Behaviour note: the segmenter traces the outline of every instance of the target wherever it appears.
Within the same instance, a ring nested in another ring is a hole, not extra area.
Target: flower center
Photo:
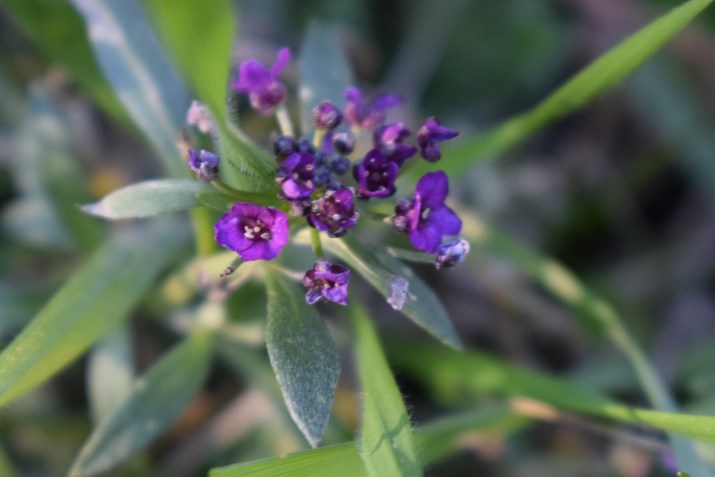
[[[250,240],[256,241],[257,240],[267,241],[272,239],[272,233],[268,226],[261,220],[257,218],[257,220],[250,222],[244,224],[243,231],[243,235]]]

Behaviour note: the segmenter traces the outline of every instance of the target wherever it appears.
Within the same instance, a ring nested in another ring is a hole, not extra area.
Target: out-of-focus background
[[[452,181],[454,200],[519,241],[559,260],[614,303],[687,412],[715,415],[715,346],[715,8],[710,8],[616,90],[552,125],[494,161],[483,161]],[[240,22],[235,61],[256,57],[270,64],[279,46],[290,45],[296,54],[308,24],[315,18],[335,24],[353,67],[357,83],[371,92],[396,92],[406,98],[405,121],[414,129],[425,116],[435,116],[468,138],[536,104],[590,61],[677,3],[669,0],[321,1],[246,0],[238,2]],[[159,175],[157,162],[119,109],[95,103],[103,94],[70,74],[68,67],[92,70],[96,65],[73,63],[83,25],[67,2],[28,2],[48,26],[64,32],[66,44],[39,44],[37,28],[17,19],[0,1],[0,348],[12,339],[95,245],[103,225],[80,214],[74,205],[98,198],[124,184]],[[493,351],[516,363],[568,377],[613,394],[629,404],[647,405],[625,361],[610,345],[577,325],[569,313],[507,263],[484,254],[461,268],[434,276],[429,267],[418,268],[444,301],[462,339],[471,347]],[[465,442],[465,451],[429,469],[433,476],[669,476],[661,438],[649,433],[638,435],[574,417],[537,424],[513,437],[496,436]],[[90,429],[85,381],[88,362],[82,359],[30,396],[0,411],[0,447],[26,476],[63,475]],[[196,434],[244,383],[220,365],[178,424],[117,475],[203,475],[209,466],[273,455],[277,448],[259,427],[236,438],[230,431],[213,437],[205,450]],[[131,318],[131,339],[138,369],[146,369],[173,338],[161,327],[151,295]],[[418,384],[397,373],[414,422],[420,423],[444,411],[429,401]],[[337,392],[336,411],[347,429],[356,416],[353,391],[348,384]],[[266,146],[270,123],[245,114],[242,126]],[[380,323],[384,331],[408,337],[419,332],[388,316]],[[298,78],[295,64],[285,74],[289,85]]]

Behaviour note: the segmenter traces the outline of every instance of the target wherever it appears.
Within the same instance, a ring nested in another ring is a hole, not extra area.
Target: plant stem
[[[276,119],[278,123],[281,134],[289,136],[295,136],[294,132],[293,125],[287,110],[283,104],[276,109],[275,114]]]
[[[322,129],[316,129],[314,133],[313,140],[313,146],[314,146],[316,150],[320,150],[324,140],[326,133],[326,131]]]
[[[321,241],[320,235],[317,229],[311,227],[310,232],[311,230],[311,242],[314,253],[317,259],[324,258],[324,254]]]

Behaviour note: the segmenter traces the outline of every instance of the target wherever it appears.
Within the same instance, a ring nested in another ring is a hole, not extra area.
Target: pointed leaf
[[[447,149],[439,167],[449,173],[459,172],[470,166],[478,159],[486,159],[502,153],[522,140],[557,119],[573,111],[618,85],[710,4],[713,0],[690,0],[664,15],[628,38],[593,62],[534,108],[505,122],[480,136]],[[410,171],[417,177],[427,170],[425,164]]]
[[[410,421],[405,406],[394,378],[387,364],[376,333],[372,324],[362,308],[352,305],[351,316],[355,333],[355,342],[356,358],[363,396],[362,425],[360,441],[361,456],[368,475],[376,477],[387,476],[421,476],[422,472],[418,459]]]
[[[179,135],[179,131],[189,105],[189,95],[178,73],[165,52],[150,25],[146,13],[136,0],[124,0],[120,2],[105,0],[70,0],[84,19],[93,50],[102,71],[131,117],[162,160],[165,170],[175,177],[181,177],[187,174],[176,145]]]
[[[169,352],[143,376],[135,383],[130,394],[116,410],[99,424],[81,450],[70,472],[72,476],[89,476],[108,470],[143,447],[179,418],[185,407],[201,386],[208,373],[212,348],[212,336],[204,332],[197,332]]]
[[[352,86],[353,82],[351,70],[341,46],[339,39],[333,30],[327,25],[315,22],[310,25],[300,52],[300,82],[301,120],[303,133],[307,134],[313,129],[312,122],[312,110],[324,100],[329,100],[341,109],[345,101],[343,94],[344,89]]]
[[[310,444],[315,447],[319,443],[330,413],[339,374],[339,358],[333,342],[324,323],[314,307],[307,304],[296,286],[287,283],[283,277],[274,271],[268,271],[267,276],[268,298],[268,314],[265,337],[270,360],[291,416]]]
[[[415,299],[407,299],[401,311],[414,322],[439,339],[444,343],[457,348],[461,347],[461,343],[444,308],[435,294],[411,269],[397,259],[378,249],[368,247],[353,238],[347,237],[338,240],[330,240],[325,243],[326,250],[342,259],[352,268],[359,273],[381,293],[385,296],[389,296],[391,280],[395,277],[401,277],[409,280],[409,291]]]
[[[208,184],[192,180],[166,179],[159,179],[133,184],[115,191],[106,196],[98,202],[81,206],[82,210],[92,215],[108,219],[119,219],[138,218],[182,210],[202,205],[196,195],[202,192],[210,192],[215,190]]]
[[[32,321],[0,355],[0,406],[10,402],[43,382],[83,353],[89,346],[123,319],[178,250],[185,237],[175,221],[161,221],[131,235],[119,235],[95,252],[91,257],[55,295]]]

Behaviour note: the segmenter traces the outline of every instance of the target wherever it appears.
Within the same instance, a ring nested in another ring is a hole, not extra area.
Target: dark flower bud
[[[457,239],[446,242],[440,245],[437,249],[437,255],[435,265],[438,270],[443,267],[446,268],[454,267],[462,263],[470,251],[470,246],[469,242],[461,238],[457,238]]]
[[[334,148],[337,153],[344,155],[349,155],[354,151],[356,142],[355,137],[353,133],[349,131],[343,131],[339,132],[334,132],[332,139]]]
[[[302,153],[306,152],[311,154],[315,154],[316,151],[315,148],[310,140],[304,138],[297,140],[297,148],[298,152],[302,152]]]
[[[297,143],[295,137],[284,135],[274,137],[273,142],[273,150],[275,155],[285,157],[297,151]]]
[[[424,159],[430,162],[437,162],[441,157],[441,152],[439,143],[456,137],[459,133],[442,125],[434,118],[428,118],[418,132],[417,136],[420,153]]]
[[[345,174],[350,168],[350,161],[347,157],[343,156],[338,156],[330,159],[330,167],[332,171],[339,175]]]
[[[338,108],[330,101],[322,101],[312,112],[312,116],[313,122],[316,128],[322,130],[332,130],[340,124],[342,120],[342,114]]]
[[[188,156],[189,154],[188,164],[189,168],[195,173],[198,180],[205,182],[209,182],[216,179],[218,175],[219,158],[216,154],[203,150],[201,150],[198,154],[192,149],[188,149]]]
[[[316,187],[321,187],[329,183],[332,178],[332,174],[330,170],[324,165],[319,167],[316,167],[314,175],[313,181]]]
[[[334,176],[332,176],[330,181],[329,181],[327,185],[327,189],[331,191],[336,191],[342,188],[343,187],[341,182]]]

